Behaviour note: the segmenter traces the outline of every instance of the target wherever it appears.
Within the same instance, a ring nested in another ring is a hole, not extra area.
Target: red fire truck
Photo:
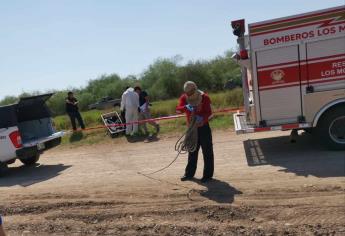
[[[238,38],[239,51],[233,57],[241,67],[245,110],[234,115],[236,133],[246,133],[279,130],[292,130],[292,134],[296,134],[298,130],[303,129],[309,131],[330,148],[337,150],[345,150],[345,7],[341,6],[313,12],[260,22],[249,24],[248,29],[249,33],[245,36],[245,20],[232,21],[233,32]]]

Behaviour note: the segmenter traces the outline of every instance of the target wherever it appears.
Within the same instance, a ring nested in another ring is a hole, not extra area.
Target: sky
[[[192,60],[212,58],[236,47],[236,39],[232,34],[230,24],[231,20],[246,18],[246,24],[331,7],[343,5],[345,0],[293,0],[285,1],[267,0],[263,1],[241,0],[118,0],[0,0],[0,100],[7,95],[17,95],[23,92],[41,91],[85,86],[90,79],[94,79],[103,74],[109,74],[116,73],[123,77],[130,75],[140,75],[156,58],[169,58],[179,54],[184,58],[182,64]]]

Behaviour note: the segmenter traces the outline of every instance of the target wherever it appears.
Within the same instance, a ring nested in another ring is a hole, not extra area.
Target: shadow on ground
[[[234,200],[234,196],[237,194],[242,194],[242,192],[233,187],[228,183],[217,179],[212,179],[211,181],[204,183],[197,181],[200,185],[204,186],[208,189],[204,190],[200,190],[199,192],[201,196],[202,196],[218,203],[232,203]]]
[[[318,144],[313,140],[312,136],[305,133],[299,136],[296,143],[289,143],[289,136],[284,136],[268,138],[247,140],[243,142],[248,165],[252,166],[269,165],[282,167],[281,171],[289,173],[294,173],[301,176],[308,176],[310,175],[318,177],[340,177],[345,175],[345,151],[332,151],[326,150],[323,146]]]
[[[18,185],[25,187],[48,180],[57,176],[63,171],[71,167],[70,165],[56,164],[58,165],[42,165],[38,164],[34,166],[28,166],[10,167],[6,173],[6,175],[0,178],[0,187],[8,187]]]
[[[156,142],[160,140],[157,136],[156,134],[152,134],[154,135],[149,135],[133,136],[126,136],[126,138],[129,143],[144,142]]]
[[[81,141],[83,139],[84,135],[82,131],[77,131],[73,132],[70,136],[69,140],[72,144],[74,142],[78,142]]]

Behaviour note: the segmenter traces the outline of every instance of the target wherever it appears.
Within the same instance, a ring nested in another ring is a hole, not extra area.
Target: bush
[[[212,103],[213,110],[232,107],[236,108],[242,105],[242,89],[235,89],[235,90],[218,93],[213,93],[209,94],[211,99]],[[154,102],[151,110],[152,117],[158,117],[167,116],[171,115],[176,114],[176,107],[178,103],[178,99],[171,99],[163,101]],[[82,112],[82,116],[87,127],[103,125],[101,117],[101,114],[109,112],[114,109],[110,109],[109,111],[101,111],[95,110],[84,112]],[[54,118],[56,128],[59,130],[66,130],[71,129],[70,121],[68,116],[64,115],[62,116],[58,116]],[[181,121],[177,121],[176,120],[177,124],[183,123],[184,119]]]
[[[243,105],[243,93],[241,88],[236,88],[236,89],[223,92],[219,93],[215,93],[210,95],[213,107],[216,108],[235,107],[239,107]]]

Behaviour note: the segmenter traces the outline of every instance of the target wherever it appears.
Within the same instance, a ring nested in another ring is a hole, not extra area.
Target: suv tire
[[[0,162],[0,177],[1,177],[5,176],[8,171],[8,167],[6,163],[4,163]]]
[[[40,154],[38,154],[34,155],[34,156],[23,159],[20,159],[20,160],[24,165],[28,166],[33,165],[38,162],[39,158],[40,158]]]
[[[329,149],[334,150],[345,150],[345,109],[344,104],[340,104],[340,105],[330,109],[321,117],[316,128],[316,133],[317,137],[322,144],[326,145]]]

